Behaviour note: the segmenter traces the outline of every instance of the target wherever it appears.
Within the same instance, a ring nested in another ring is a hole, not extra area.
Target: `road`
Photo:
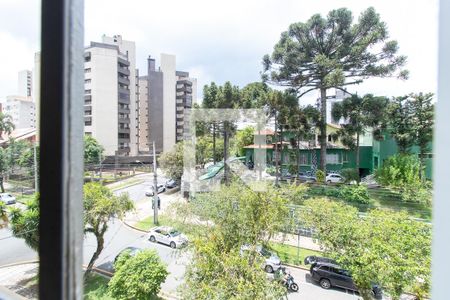
[[[162,286],[162,290],[166,293],[175,293],[177,288],[180,286],[185,271],[185,267],[189,261],[188,254],[183,250],[174,250],[167,246],[149,242],[147,238],[146,234],[129,228],[119,220],[114,220],[109,223],[109,227],[105,235],[105,247],[96,263],[97,267],[108,271],[112,271],[112,263],[116,255],[123,249],[129,246],[152,249],[156,250],[163,262],[167,264],[170,274],[165,282]],[[299,293],[289,293],[288,299],[316,300],[319,299],[342,300],[355,300],[359,298],[351,292],[347,292],[343,290],[325,290],[310,280],[308,272],[306,271],[294,268],[287,268],[294,277],[300,288]],[[13,263],[37,259],[37,254],[25,244],[23,240],[12,237],[11,233],[7,228],[0,230],[0,266]],[[122,189],[115,192],[115,194],[119,194],[123,192],[127,192],[132,200],[137,202],[145,198],[145,190],[149,188],[153,182],[153,178],[149,175],[140,177],[145,180],[143,183]],[[96,242],[93,235],[89,234],[85,237],[83,251],[83,263],[87,265],[96,247]],[[160,177],[157,183],[163,183],[168,179]],[[162,202],[165,195],[161,194]]]

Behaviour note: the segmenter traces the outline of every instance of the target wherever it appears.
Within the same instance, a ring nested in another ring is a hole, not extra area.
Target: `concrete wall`
[[[149,132],[149,139],[150,149],[152,149],[152,144],[154,140],[157,154],[163,152],[164,142],[163,136],[164,134],[164,118],[166,118],[163,102],[163,76],[162,72],[153,71],[149,71],[148,76],[148,87],[149,103],[148,110],[149,120],[148,124]]]
[[[139,94],[138,92],[139,107],[139,151],[150,151],[149,144],[149,106],[148,83],[148,76],[140,76],[139,79]]]
[[[85,126],[85,132],[91,132],[93,137],[97,139],[100,144],[105,148],[105,155],[114,155],[118,147],[118,89],[117,50],[104,48],[90,48],[91,56],[91,61],[85,63],[85,68],[91,68],[91,72],[85,74],[85,79],[91,79],[91,84],[85,84],[85,89],[91,89],[92,101],[92,126]]]
[[[3,109],[4,112],[12,117],[12,121],[16,129],[36,127],[36,119],[35,104],[30,97],[22,96],[7,96]]]
[[[165,54],[161,54],[161,71],[163,74],[163,109],[164,113],[163,124],[163,151],[166,152],[172,150],[176,142],[176,72],[176,59],[174,55]]]

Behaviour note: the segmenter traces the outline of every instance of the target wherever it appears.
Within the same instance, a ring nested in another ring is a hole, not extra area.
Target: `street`
[[[186,264],[189,262],[189,256],[187,252],[183,250],[173,249],[165,245],[149,242],[146,234],[128,227],[120,220],[114,219],[109,223],[109,227],[105,235],[105,244],[104,249],[101,254],[96,263],[96,267],[108,271],[112,271],[112,263],[117,254],[126,247],[132,246],[136,247],[156,250],[162,261],[166,263],[170,273],[167,279],[162,286],[162,292],[174,294],[182,282]],[[298,284],[300,289],[298,293],[290,293],[287,299],[292,299],[315,300],[320,299],[343,300],[355,300],[359,298],[352,292],[346,292],[345,290],[337,289],[324,290],[317,284],[310,280],[308,271],[295,268],[287,268],[291,273]],[[8,265],[13,263],[37,259],[37,254],[26,245],[24,241],[13,237],[9,229],[1,229],[0,234],[0,266]],[[115,194],[127,192],[133,201],[138,202],[145,199],[145,190],[148,189],[153,182],[153,177],[149,175],[145,176],[140,176],[145,182],[116,191]],[[87,265],[96,247],[96,242],[93,235],[89,234],[85,236],[83,251],[83,263]],[[160,176],[158,183],[164,183],[167,179]],[[162,203],[166,195],[160,193]]]

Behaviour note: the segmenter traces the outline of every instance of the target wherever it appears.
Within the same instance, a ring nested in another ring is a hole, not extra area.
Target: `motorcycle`
[[[293,276],[289,273],[291,272],[286,272],[285,268],[280,268],[279,271],[280,272],[279,277],[282,284],[290,291],[294,292],[298,292],[299,288],[298,284],[296,283],[295,282]]]

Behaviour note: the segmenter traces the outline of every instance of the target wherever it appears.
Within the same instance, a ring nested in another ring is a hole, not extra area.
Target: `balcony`
[[[130,71],[126,68],[118,66],[118,73],[120,73],[124,75],[128,76],[130,75]]]
[[[129,124],[130,123],[130,119],[128,118],[121,118],[119,117],[118,121],[119,125],[121,123],[125,124]]]
[[[130,62],[127,60],[123,58],[119,57],[118,56],[118,61],[119,65],[122,64],[120,65],[130,66]]]
[[[120,128],[119,126],[118,130],[118,134],[119,133],[129,134],[130,133],[130,129],[128,128]]]
[[[130,84],[130,80],[124,77],[120,76],[118,76],[118,82],[125,85],[129,85]]]
[[[118,138],[119,145],[121,143],[129,143],[130,142],[130,138]]]
[[[130,113],[130,109],[128,108],[123,108],[119,107],[118,110],[119,113],[129,114]],[[120,99],[119,98],[119,103],[121,103]]]

